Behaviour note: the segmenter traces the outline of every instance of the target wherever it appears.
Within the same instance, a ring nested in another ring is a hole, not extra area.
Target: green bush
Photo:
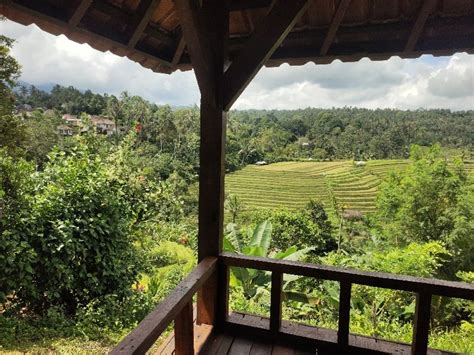
[[[272,242],[271,247],[280,250],[284,250],[291,246],[296,246],[298,250],[310,247],[314,248],[313,253],[320,255],[336,249],[336,245],[335,241],[326,229],[322,229],[314,220],[312,215],[305,212],[292,212],[285,210],[279,210],[275,211],[269,210],[259,210],[253,217],[253,222],[257,223],[261,223],[266,220],[271,221],[273,227],[272,236]]]
[[[30,224],[30,207],[32,203],[32,194],[34,187],[33,178],[34,166],[22,159],[14,159],[8,156],[5,150],[0,149],[0,271],[0,304],[4,302],[8,296],[15,297],[14,293],[33,292],[33,267],[37,257],[36,251],[32,247],[29,239],[25,236],[24,231]]]
[[[29,180],[20,171],[2,169],[3,181],[14,180],[16,176],[21,176],[29,184],[34,184],[34,189],[27,198],[28,202],[15,213],[22,218],[3,226],[1,248],[8,249],[13,244],[17,248],[1,255],[1,266],[6,282],[2,282],[3,297],[14,292],[14,299],[17,304],[28,306],[31,311],[43,311],[54,305],[62,305],[67,313],[74,313],[78,305],[83,305],[96,298],[110,293],[119,294],[127,292],[137,277],[139,269],[137,256],[130,233],[133,220],[132,207],[127,198],[127,186],[108,171],[107,166],[101,157],[90,152],[86,145],[78,145],[74,152],[67,156],[63,153],[55,152],[50,155],[50,161],[45,167],[44,172]],[[25,256],[21,250],[27,250],[30,256],[29,263],[24,263]],[[19,164],[18,169],[26,169],[25,164]],[[8,159],[3,159],[4,164],[8,164]]]

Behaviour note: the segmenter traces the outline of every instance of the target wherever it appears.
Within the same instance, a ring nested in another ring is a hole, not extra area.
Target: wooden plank
[[[206,26],[204,17],[198,1],[190,0],[175,0],[175,8],[180,19],[180,23],[182,31],[193,66],[200,90],[201,95],[211,95],[216,92],[215,73],[216,66],[215,59]]]
[[[188,302],[178,314],[174,321],[175,347],[175,355],[188,355],[194,353],[194,332],[193,311],[192,300]]]
[[[278,0],[272,8],[270,12],[260,25],[256,28],[254,33],[240,52],[238,57],[235,59],[227,70],[224,76],[225,89],[224,94],[224,110],[229,110],[233,104],[267,60],[280,45],[296,23],[309,4],[309,0],[294,0],[290,2],[283,0]]]
[[[339,308],[338,331],[338,339],[337,341],[340,349],[343,353],[347,349],[348,345],[349,333],[350,315],[351,302],[351,282],[341,282],[340,287]]]
[[[338,29],[350,4],[351,0],[341,0],[329,27],[327,34],[324,40],[320,50],[320,56],[324,56],[327,54],[330,47],[333,42],[336,35]]]
[[[181,36],[180,41],[179,39],[178,45],[173,56],[173,58],[171,64],[173,67],[177,66],[181,58],[185,48],[186,44],[183,36]]]
[[[295,350],[287,346],[280,344],[276,344],[273,346],[272,355],[293,355],[295,354]]]
[[[69,25],[74,27],[78,25],[92,3],[93,0],[82,0],[79,5],[76,9],[71,17],[68,22]]]
[[[103,1],[94,1],[92,7],[96,10],[102,12],[102,13],[116,18],[121,22],[128,22],[130,17],[133,16],[129,13],[120,8],[110,3]],[[176,39],[161,28],[156,25],[149,24],[144,31],[148,36],[152,37],[157,40],[168,46],[172,46],[176,43]]]
[[[251,349],[253,344],[253,341],[248,338],[242,337],[236,337],[233,342],[228,353],[230,355],[245,355],[250,354]]]
[[[141,0],[134,16],[133,24],[131,26],[131,30],[128,36],[129,39],[127,45],[131,48],[135,47],[145,29],[148,25],[155,11],[158,7],[161,1],[162,0]]]
[[[193,296],[197,291],[209,278],[212,274],[216,272],[217,258],[213,257],[209,257],[201,261],[197,266],[175,289],[167,298],[163,301],[130,333],[112,350],[111,354],[144,354],[154,343],[166,328],[176,317],[181,310],[191,301]]]
[[[272,350],[273,348],[273,344],[269,342],[261,342],[260,340],[256,340],[252,346],[251,350],[250,351],[250,355],[271,355]]]
[[[416,277],[386,273],[362,271],[337,267],[296,262],[283,260],[264,258],[226,253],[222,253],[220,259],[230,266],[243,267],[274,272],[278,272],[311,277],[342,282],[351,282],[355,284],[399,290],[415,292],[426,292],[436,295],[474,300],[474,284]]]
[[[418,40],[422,32],[426,22],[431,12],[437,4],[437,0],[424,0],[419,12],[416,20],[410,33],[410,35],[405,46],[405,52],[409,52],[415,50]]]
[[[416,303],[416,308],[415,313],[413,334],[412,349],[412,355],[417,355],[426,354],[428,347],[429,328],[430,324],[431,312],[431,304],[432,296],[428,293],[425,292],[417,294]]]
[[[2,13],[6,15],[6,17],[10,17],[14,14],[21,13],[22,16],[28,16],[32,22],[37,23],[48,24],[57,28],[63,28],[64,33],[81,35],[89,39],[92,38],[103,43],[112,48],[128,51],[131,50],[125,44],[117,40],[91,31],[80,27],[68,25],[69,23],[47,15],[41,12],[33,10],[17,3],[9,2],[2,3]],[[163,58],[142,50],[134,49],[133,52],[141,57],[144,57],[150,60],[161,64],[160,69],[162,71],[166,71],[166,68],[171,68],[171,63]],[[90,46],[94,47],[93,42]],[[127,51],[127,55],[130,56],[130,55]]]
[[[282,300],[282,290],[283,274],[279,272],[273,272],[271,276],[271,297],[270,320],[270,329],[273,333],[277,334],[279,331],[281,326]]]
[[[218,355],[227,355],[230,348],[234,340],[234,337],[230,335],[226,334],[224,334],[221,341],[219,346],[215,354]]]

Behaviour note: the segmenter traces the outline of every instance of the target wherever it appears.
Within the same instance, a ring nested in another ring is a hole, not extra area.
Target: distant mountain
[[[35,84],[34,86],[38,89],[47,92],[51,92],[51,91],[56,84],[54,83],[43,83],[41,84]],[[29,88],[33,85],[27,82],[20,80],[17,81],[17,85],[14,89],[14,91],[18,91],[21,86],[25,86],[25,87]]]

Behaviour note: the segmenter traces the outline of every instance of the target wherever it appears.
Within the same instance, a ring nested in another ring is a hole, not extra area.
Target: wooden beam
[[[250,38],[245,46],[241,51],[238,58],[234,60],[224,75],[225,88],[224,95],[224,109],[229,110],[235,101],[240,95],[267,60],[280,45],[296,23],[299,17],[303,14],[310,2],[309,0],[294,0],[290,2],[285,0],[278,0],[275,4],[270,12],[260,25],[256,29],[254,35]]]
[[[128,46],[132,48],[136,45],[144,31],[148,25],[155,11],[158,7],[161,1],[162,0],[141,0],[134,16],[132,30],[129,35]]]
[[[275,271],[290,274],[317,278],[318,279],[329,280],[341,282],[348,282],[361,285],[414,292],[427,292],[434,295],[459,298],[470,300],[474,300],[474,284],[416,277],[387,273],[363,271],[331,266],[320,265],[275,259],[271,259],[251,256],[222,253],[220,259],[229,266],[242,267],[273,272]]]
[[[192,301],[189,301],[184,307],[175,319],[174,324],[175,351],[175,355],[185,355],[194,354],[194,331],[193,312],[193,308]]]
[[[105,35],[96,33],[84,28],[69,25],[69,20],[60,20],[47,14],[16,3],[9,1],[2,4],[2,12],[8,19],[9,17],[16,18],[20,17],[25,20],[21,22],[24,24],[38,23],[42,25],[51,25],[57,28],[61,28],[65,34],[70,34],[75,33],[83,36],[87,36],[89,42],[92,37],[105,43],[111,48],[117,48],[132,52],[125,44],[116,39],[110,38]],[[133,49],[133,53],[138,54],[152,61],[158,62],[163,70],[171,67],[171,62],[154,54],[151,54],[143,50]],[[94,47],[93,43],[90,43],[92,47]]]
[[[209,257],[200,262],[196,267],[172,292],[167,298],[158,304],[158,306],[142,320],[136,328],[130,333],[109,353],[113,355],[124,354],[145,354],[171,322],[177,318],[180,313],[192,300],[193,296],[217,270],[217,258]]]
[[[333,42],[336,35],[338,29],[350,4],[351,0],[341,0],[338,7],[332,20],[326,36],[321,47],[320,52],[320,56],[325,56],[328,52],[330,47]]]
[[[106,15],[112,16],[120,22],[124,22],[127,23],[134,15],[107,2],[97,0],[93,2],[92,7],[96,10],[101,12]],[[145,27],[144,32],[148,35],[162,42],[167,46],[171,46],[175,45],[176,41],[174,37],[162,29],[157,26],[149,24]],[[129,33],[129,38],[131,35]]]
[[[69,25],[74,27],[78,25],[85,14],[89,8],[93,1],[94,0],[82,0],[79,5],[76,9],[71,17],[68,22]]]
[[[180,41],[179,39],[178,45],[173,56],[172,62],[171,63],[174,68],[179,62],[181,58],[185,48],[186,44],[183,36],[181,36]]]
[[[230,4],[230,11],[237,11],[253,9],[261,8],[265,8],[270,6],[272,2],[272,0],[232,0]]]
[[[431,294],[425,292],[417,293],[415,314],[413,331],[412,350],[412,355],[421,355],[427,353],[428,345],[429,332],[431,313],[431,302],[432,298]]]
[[[193,0],[175,0],[175,5],[180,21],[182,31],[193,66],[200,90],[202,95],[215,94],[215,82],[214,63],[215,63],[209,37],[205,26],[202,12],[198,2]]]
[[[419,12],[416,20],[411,31],[404,50],[406,52],[414,51],[419,38],[423,30],[425,24],[431,12],[435,7],[437,3],[437,0],[424,0]]]
[[[273,272],[271,276],[271,296],[270,319],[270,331],[276,335],[280,330],[281,325],[282,309],[282,294],[283,274],[279,272]]]
[[[341,353],[344,353],[348,347],[350,318],[351,298],[351,282],[341,282],[340,285],[339,310],[338,328],[338,332],[337,341]]]

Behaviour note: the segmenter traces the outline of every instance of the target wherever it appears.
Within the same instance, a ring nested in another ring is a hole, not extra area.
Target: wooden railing
[[[281,330],[282,285],[283,275],[288,274],[310,277],[340,282],[339,320],[336,345],[340,353],[349,348],[349,332],[351,289],[353,284],[384,288],[395,290],[409,291],[416,293],[416,307],[414,323],[413,339],[411,347],[412,354],[426,354],[428,346],[431,300],[433,295],[460,298],[474,301],[474,285],[464,283],[414,277],[384,273],[359,271],[334,267],[271,259],[223,253],[220,258],[225,269],[220,275],[227,275],[227,280],[220,280],[227,285],[227,291],[224,296],[228,305],[228,283],[229,267],[242,267],[268,271],[272,272],[271,283],[271,296],[270,319],[268,333],[278,337]],[[228,319],[228,306],[224,307],[225,319]]]
[[[200,262],[196,267],[175,289],[166,299],[162,302],[129,334],[112,350],[111,354],[145,354],[152,346],[172,321],[174,321],[175,337],[175,349],[177,355],[186,355],[194,353],[193,318],[193,311],[192,300],[194,295],[209,279],[217,270],[217,257],[209,257]]]
[[[374,272],[367,272],[334,267],[224,253],[219,258],[211,257],[204,259],[177,287],[166,299],[162,302],[125,338],[121,341],[111,354],[145,354],[174,319],[175,331],[175,355],[186,355],[194,353],[193,334],[193,308],[192,303],[193,295],[205,285],[213,276],[218,278],[218,289],[216,293],[218,300],[214,321],[218,331],[225,331],[238,335],[246,333],[253,337],[267,337],[271,339],[284,339],[297,342],[306,341],[319,347],[333,350],[338,353],[353,352],[360,354],[365,349],[372,354],[369,342],[354,344],[350,342],[350,338],[355,336],[349,334],[351,289],[354,284],[412,292],[416,293],[416,306],[413,336],[411,347],[412,354],[427,354],[431,301],[433,295],[474,300],[474,285],[470,284]],[[340,282],[339,316],[337,334],[332,341],[332,333],[322,332],[323,339],[317,339],[315,329],[307,326],[304,334],[291,333],[282,324],[282,286],[284,273]],[[228,308],[230,267],[242,267],[272,272],[271,288],[270,320],[263,325],[254,319],[251,323],[236,323],[236,318],[230,317]],[[380,351],[381,342],[377,339],[376,343]]]

